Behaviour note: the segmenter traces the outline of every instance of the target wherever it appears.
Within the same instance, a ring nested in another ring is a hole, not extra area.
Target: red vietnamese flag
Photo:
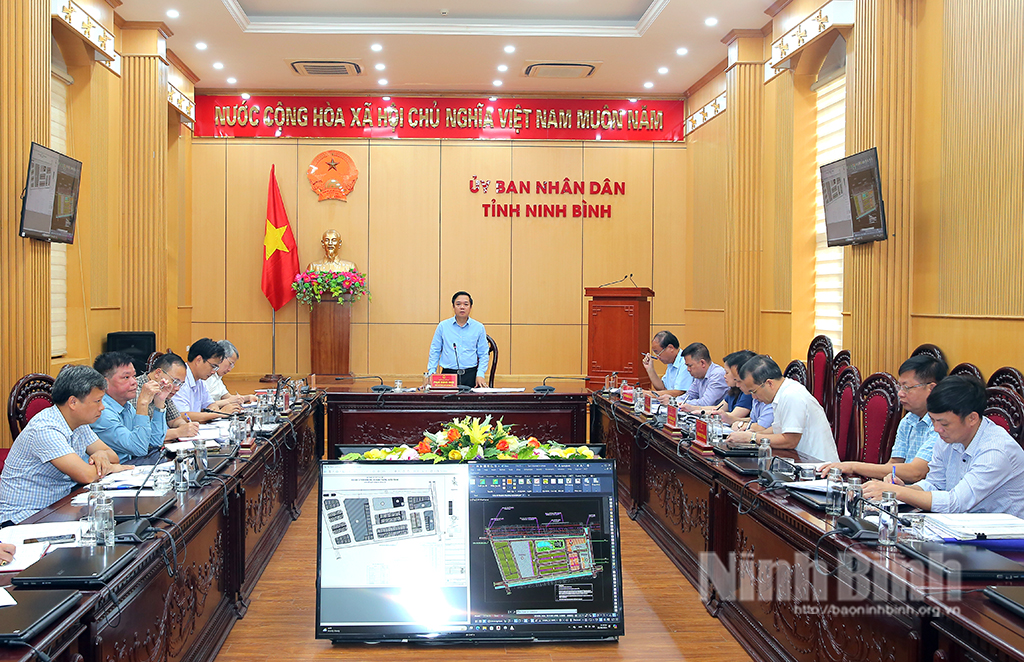
[[[264,257],[261,284],[261,289],[275,310],[278,310],[294,297],[295,293],[291,286],[299,270],[296,244],[291,230],[275,175],[273,165],[270,174],[264,245]]]

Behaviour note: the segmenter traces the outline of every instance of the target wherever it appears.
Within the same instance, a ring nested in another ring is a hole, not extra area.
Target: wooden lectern
[[[644,287],[622,288],[585,288],[585,295],[590,298],[588,320],[588,388],[601,388],[607,375],[617,371],[619,382],[626,378],[631,384],[639,383],[647,389],[650,385],[650,380],[641,362],[641,352],[649,350],[651,323],[651,299],[655,294],[653,290]]]
[[[336,299],[324,297],[322,302],[313,306],[311,313],[310,336],[311,362],[311,373],[318,375],[329,375],[351,378],[350,368],[350,339],[352,308],[351,303],[339,304]]]

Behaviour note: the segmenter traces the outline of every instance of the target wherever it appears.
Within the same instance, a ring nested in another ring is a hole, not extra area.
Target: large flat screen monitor
[[[427,463],[326,461],[320,464],[316,637],[337,641],[475,642],[615,639],[624,633],[615,467],[613,461]]]
[[[827,241],[828,246],[839,246],[885,240],[887,236],[886,223],[876,147],[820,167],[820,172]]]
[[[82,167],[81,162],[36,143],[32,143],[19,232],[20,236],[44,241],[71,244],[74,238]]]

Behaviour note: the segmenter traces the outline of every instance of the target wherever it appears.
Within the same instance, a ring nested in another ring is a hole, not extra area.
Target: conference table
[[[901,553],[829,534],[834,528],[832,519],[790,496],[785,489],[768,490],[729,468],[719,458],[679,444],[677,440],[610,396],[595,392],[591,403],[590,442],[604,444],[608,456],[617,459],[620,503],[699,591],[708,612],[719,619],[755,659],[814,661],[987,661],[1024,659],[1024,620],[987,601],[979,591],[985,584],[964,580],[954,584]],[[814,461],[793,451],[778,451],[778,455],[799,461]],[[822,571],[815,570],[816,551]]]
[[[520,437],[534,436],[543,441],[556,441],[568,445],[586,444],[589,391],[576,388],[543,394],[534,393],[529,386],[522,391],[481,392],[467,391],[413,391],[373,393],[365,385],[339,384],[327,386],[326,404],[329,459],[337,459],[339,445],[384,445],[417,444],[423,437],[424,431],[436,432],[454,418],[491,416],[493,421],[502,420],[505,425],[514,425],[513,432]]]
[[[108,583],[109,590],[85,591],[79,605],[43,632],[31,643],[55,660],[111,662],[143,662],[213,660],[235,621],[245,615],[253,588],[292,521],[298,517],[300,504],[318,480],[318,461],[324,452],[323,394],[313,394],[249,455],[231,461],[208,485],[175,495],[176,503],[165,516],[175,524],[156,524],[174,536],[178,562],[173,562],[169,537],[162,534],[139,545],[138,555]],[[79,520],[86,508],[71,505],[71,495],[27,519],[24,523]],[[0,660],[30,660],[35,654],[26,647],[0,647]],[[11,573],[0,575],[0,585],[9,584]]]

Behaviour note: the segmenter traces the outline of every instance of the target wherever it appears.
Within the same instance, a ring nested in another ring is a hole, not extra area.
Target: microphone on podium
[[[375,393],[385,393],[393,391],[393,387],[384,384],[383,380],[380,376],[374,375],[370,375],[366,376],[357,376],[349,378],[343,377],[335,377],[336,381],[341,381],[346,379],[350,379],[354,381],[358,380],[373,379],[378,379],[380,383],[371,387],[371,391]]]
[[[547,385],[547,379],[583,381],[586,382],[591,379],[588,377],[575,377],[567,376],[563,377],[557,376],[546,376],[542,382],[542,385],[533,387],[533,392],[545,395],[553,392],[556,390],[554,386]]]
[[[463,391],[472,390],[471,386],[461,383],[461,377],[465,371],[461,369],[458,354],[457,345],[453,341],[452,345],[455,356],[457,375],[457,387],[459,391]]]

